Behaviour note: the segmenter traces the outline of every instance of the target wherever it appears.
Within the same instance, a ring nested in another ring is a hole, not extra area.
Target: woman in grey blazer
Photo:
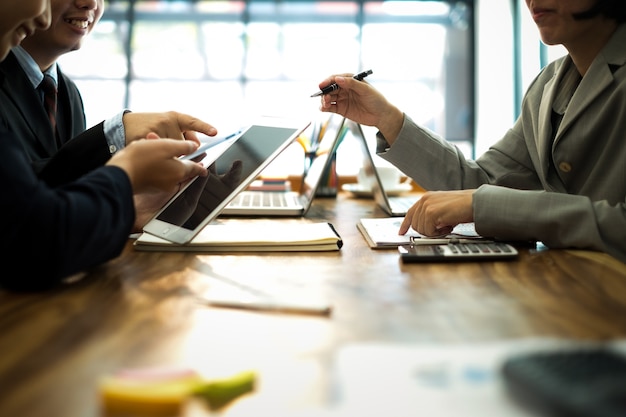
[[[504,137],[476,160],[466,160],[461,151],[433,133],[419,126],[367,83],[351,79],[348,74],[330,77],[320,83],[320,88],[334,82],[341,88],[321,98],[321,111],[339,113],[359,123],[378,127],[378,152],[428,191],[408,212],[399,231],[404,234],[410,226],[427,236],[445,233],[459,223],[474,222],[479,234],[507,240],[536,240],[555,248],[581,248],[606,252],[626,263],[626,47],[626,3],[622,0],[558,0],[542,1],[526,0],[530,13],[538,28],[543,42],[550,45],[561,44],[568,50],[568,55],[546,66],[531,84],[523,100],[521,115]]]

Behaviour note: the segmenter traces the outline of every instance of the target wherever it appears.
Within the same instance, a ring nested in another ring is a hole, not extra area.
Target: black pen
[[[338,89],[340,87],[335,83],[332,84],[311,95],[311,97],[315,97],[327,94],[332,92]],[[367,76],[373,73],[373,71],[372,70],[368,70],[357,74],[352,77],[352,78],[356,80],[361,81]]]

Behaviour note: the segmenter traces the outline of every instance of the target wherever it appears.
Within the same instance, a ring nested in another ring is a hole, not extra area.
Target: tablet
[[[286,148],[308,127],[310,123],[290,119],[264,118],[243,129],[242,133],[233,138],[207,149],[203,162],[208,167],[209,175],[205,177],[197,177],[188,183],[144,226],[143,231],[175,243],[184,244],[193,239],[206,224],[215,219],[232,199],[258,177],[262,170]]]

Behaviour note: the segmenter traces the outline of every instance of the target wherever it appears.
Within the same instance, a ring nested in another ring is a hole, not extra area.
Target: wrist
[[[390,106],[390,110],[383,113],[385,114],[381,118],[377,126],[377,127],[380,132],[384,137],[389,144],[393,143],[399,134],[402,128],[404,121],[404,114],[398,108],[394,106]]]

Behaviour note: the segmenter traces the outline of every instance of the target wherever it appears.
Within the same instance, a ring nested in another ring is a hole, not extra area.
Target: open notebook
[[[380,178],[377,171],[374,160],[368,146],[367,142],[360,124],[350,121],[347,124],[352,134],[361,145],[363,160],[363,167],[365,172],[372,181],[368,181],[372,184],[372,194],[377,204],[390,216],[404,216],[409,208],[419,199],[419,195],[393,196],[388,195]]]
[[[224,209],[221,214],[226,215],[284,216],[304,216],[311,206],[316,193],[322,181],[332,162],[331,155],[335,152],[343,133],[344,118],[336,114],[331,114],[327,122],[321,139],[315,149],[310,166],[304,171],[301,185],[299,191],[284,191],[248,190],[240,192]]]
[[[300,223],[298,219],[291,222],[284,219],[248,219],[242,220],[231,219],[225,222],[208,224],[189,242],[185,244],[177,244],[146,233],[140,235],[134,244],[135,249],[146,251],[184,251],[207,252],[249,252],[324,251],[337,251],[342,247],[343,241],[331,223],[325,222],[314,222]]]

